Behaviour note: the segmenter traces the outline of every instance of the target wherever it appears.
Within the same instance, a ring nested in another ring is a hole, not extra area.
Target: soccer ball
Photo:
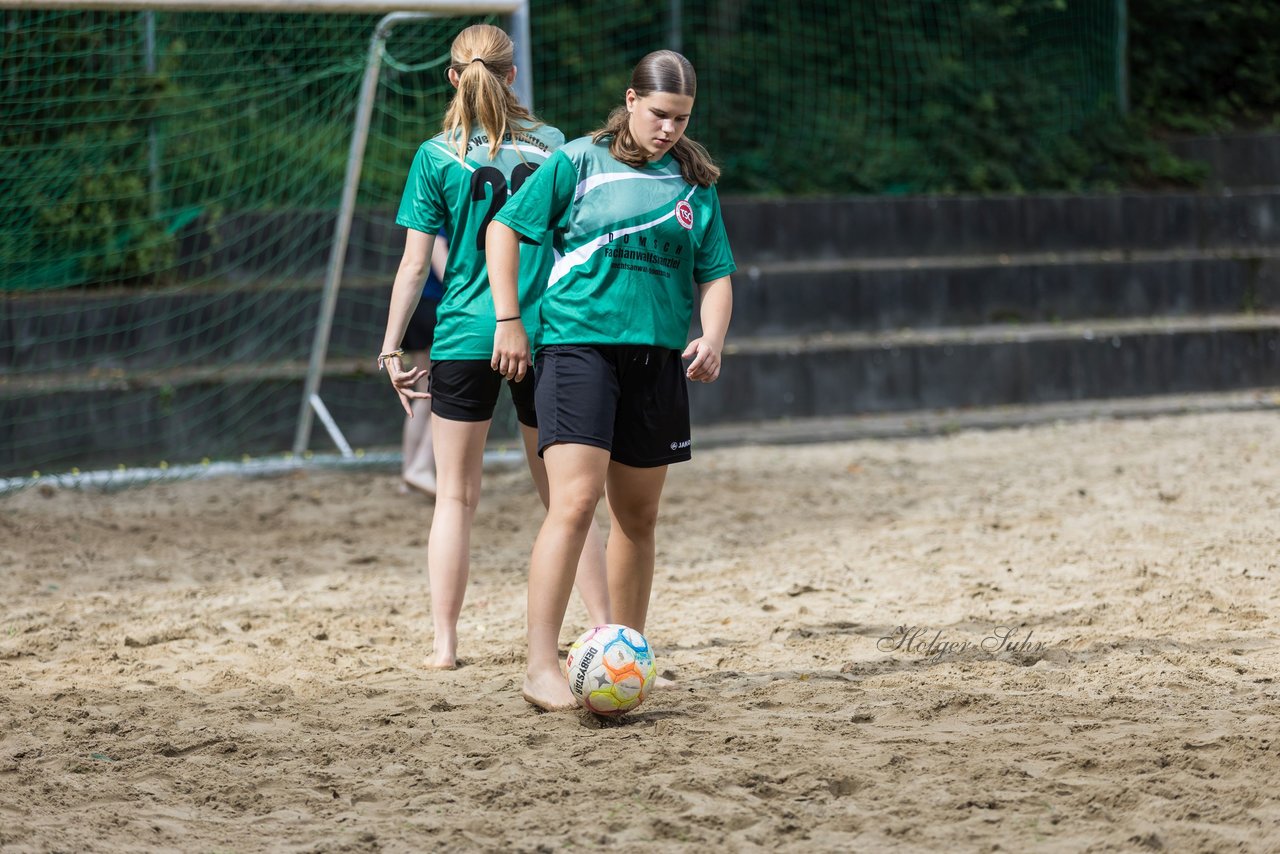
[[[610,716],[623,714],[639,705],[644,700],[658,672],[648,641],[641,633],[622,625],[610,624],[595,627],[585,633],[570,647],[567,660],[567,673],[570,690],[586,709],[596,714]]]

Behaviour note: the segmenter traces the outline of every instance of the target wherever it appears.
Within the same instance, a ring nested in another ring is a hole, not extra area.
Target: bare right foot
[[[536,707],[548,711],[571,711],[580,707],[571,692],[563,675],[556,670],[549,673],[527,674],[522,687],[522,695],[525,700]]]

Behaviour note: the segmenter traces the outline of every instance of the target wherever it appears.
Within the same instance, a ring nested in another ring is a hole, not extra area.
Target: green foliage
[[[725,189],[785,193],[1011,192],[1175,185],[1195,180],[1196,173],[1149,139],[1145,129],[1121,117],[1115,105],[1115,12],[1112,0],[975,0],[943,6],[929,0],[902,0],[892,3],[832,4],[822,16],[797,17],[787,4],[739,3],[741,15],[710,17],[694,43],[701,80],[711,80],[716,96],[711,117],[698,116],[699,130],[710,125],[705,142],[725,161]],[[806,75],[814,75],[823,87],[816,93]]]
[[[724,166],[724,192],[784,194],[1077,191],[1196,185],[1204,171],[1167,153],[1154,132],[1277,126],[1280,100],[1280,6],[1260,0],[1129,0],[1132,114],[1117,109],[1118,0],[861,0],[779,3],[768,0],[685,0],[679,36],[699,75],[699,98],[689,130]],[[286,208],[333,209],[341,189],[357,92],[376,16],[156,14],[158,70],[145,70],[142,14],[24,11],[0,15],[0,106],[0,282],[8,289],[159,280],[173,264],[180,240],[211,228],[223,214]],[[533,74],[538,114],[573,137],[594,130],[623,98],[631,69],[643,55],[672,42],[668,4],[636,0],[533,1]],[[360,191],[360,204],[389,205],[398,197],[414,149],[437,130],[450,93],[443,74],[450,37],[468,20],[444,19],[397,28],[384,71]]]
[[[1268,0],[1129,0],[1131,36],[1130,45],[1133,111],[1157,127],[1178,132],[1211,133],[1240,128],[1280,128],[1280,5]]]
[[[173,238],[155,215],[149,185],[147,132],[157,100],[167,85],[162,77],[146,74],[134,59],[139,38],[136,16],[117,13],[92,22],[94,27],[75,17],[58,17],[45,21],[39,32],[61,64],[34,76],[28,66],[34,33],[20,25],[5,29],[0,64],[0,78],[9,82],[4,91],[7,112],[15,118],[0,124],[0,144],[8,186],[3,199],[6,267],[2,277],[7,287],[19,289],[66,285],[69,280],[130,280],[168,263],[173,258]],[[42,80],[55,81],[53,92],[40,87]],[[16,252],[19,234],[26,239]]]
[[[1117,13],[1114,0],[971,0],[941,5],[934,0],[784,4],[761,0],[684,2],[683,50],[699,71],[699,102],[688,130],[722,162],[724,191],[773,194],[948,192],[1010,192],[1176,186],[1194,183],[1201,172],[1167,153],[1143,126],[1121,116],[1116,106]],[[549,39],[534,52],[540,112],[572,136],[593,129],[622,98],[631,68],[646,52],[669,44],[664,6],[632,0],[590,0],[570,5],[535,1],[534,18]]]

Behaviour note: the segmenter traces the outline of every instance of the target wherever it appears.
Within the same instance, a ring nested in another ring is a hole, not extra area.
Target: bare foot
[[[427,669],[438,670],[455,670],[459,665],[455,653],[449,652],[435,652],[429,660],[423,664]]]
[[[564,678],[558,671],[549,673],[527,674],[522,687],[522,695],[525,700],[536,707],[548,711],[570,711],[580,708]]]
[[[656,676],[652,686],[656,690],[663,690],[677,687],[677,684],[674,680],[661,675]]]
[[[420,475],[412,473],[405,473],[402,477],[405,485],[414,489],[430,497],[434,498],[436,494],[437,485],[434,477],[427,475]],[[406,488],[405,493],[409,492]]]

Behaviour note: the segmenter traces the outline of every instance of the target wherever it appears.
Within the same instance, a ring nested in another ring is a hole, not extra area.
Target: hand
[[[430,393],[417,391],[415,387],[418,381],[429,374],[429,368],[416,368],[412,366],[405,367],[400,356],[396,355],[387,358],[384,363],[385,368],[392,384],[408,417],[413,418],[411,399],[430,399]]]
[[[686,359],[693,359],[686,371],[686,375],[689,380],[707,383],[714,382],[719,376],[721,365],[721,357],[720,353],[722,345],[710,339],[704,337],[696,339],[690,343],[682,355]]]
[[[493,354],[491,360],[491,368],[509,380],[522,381],[531,364],[529,341],[521,320],[517,319],[498,323],[495,332]]]

